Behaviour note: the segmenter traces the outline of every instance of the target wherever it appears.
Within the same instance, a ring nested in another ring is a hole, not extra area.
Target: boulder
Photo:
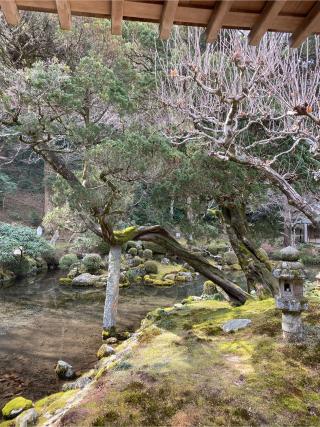
[[[103,279],[104,276],[99,276],[93,275],[89,273],[84,273],[76,277],[72,280],[72,286],[92,286],[99,285]]]
[[[107,357],[115,353],[115,350],[110,345],[106,344],[102,344],[97,353],[97,355],[98,359],[102,359],[103,357]]]
[[[30,409],[25,411],[16,418],[15,422],[15,426],[18,427],[27,427],[35,425],[39,417],[39,415],[37,411],[33,408]]]
[[[57,375],[60,379],[73,379],[75,376],[75,372],[72,366],[66,362],[61,360],[59,360],[55,368],[55,371]]]
[[[2,414],[5,419],[10,419],[14,418],[20,414],[24,411],[29,409],[32,408],[33,404],[31,400],[26,399],[23,397],[16,397],[8,402],[2,409]]]
[[[116,344],[118,343],[118,339],[115,337],[111,337],[106,339],[106,343],[110,345],[112,344]]]
[[[174,303],[174,308],[178,310],[180,310],[184,308],[184,305],[181,303],[176,303],[175,305]]]
[[[165,265],[169,265],[170,264],[170,260],[168,258],[164,257],[163,259],[162,257],[161,264]]]
[[[165,280],[168,280],[175,281],[176,275],[175,273],[168,273],[170,274],[166,274],[164,277]]]
[[[237,330],[245,328],[251,324],[253,322],[249,319],[233,319],[222,325],[222,327],[223,331],[227,333],[237,331]]]
[[[193,280],[193,276],[191,272],[179,272],[178,275],[178,277],[182,277],[185,278],[185,281],[190,282]]]

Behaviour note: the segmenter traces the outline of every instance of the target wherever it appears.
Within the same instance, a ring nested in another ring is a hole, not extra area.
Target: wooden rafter
[[[124,0],[112,0],[111,9],[111,33],[114,35],[121,35],[122,33],[122,24],[123,16],[124,4]]]
[[[207,41],[213,41],[221,27],[231,28],[251,31],[250,39],[253,44],[257,43],[265,31],[275,31],[293,33],[292,46],[297,46],[305,37],[315,32],[320,34],[319,11],[318,0],[288,0],[284,6],[282,4],[283,0],[233,0],[180,0],[173,13],[175,0],[69,0],[71,16],[88,16],[100,18],[112,18],[112,34],[121,34],[121,19],[157,23],[161,24],[160,34],[164,38],[168,37],[172,24],[207,27]],[[19,10],[57,13],[58,10],[56,0],[0,0],[0,4],[8,22],[12,24],[19,22]],[[261,3],[266,5],[261,12]],[[281,11],[280,3],[283,7]]]
[[[296,48],[300,46],[303,41],[310,35],[315,32],[320,31],[320,1],[317,1],[305,19],[300,25],[297,29],[292,35],[290,39],[290,47]]]
[[[1,9],[8,24],[13,25],[13,26],[18,24],[20,20],[20,16],[17,5],[15,1],[16,0],[0,0]]]
[[[57,11],[58,13],[59,18],[60,26],[63,30],[71,30],[72,24],[72,20],[70,2],[69,0],[56,0]]]
[[[216,38],[223,24],[224,19],[231,8],[232,4],[232,0],[219,0],[215,6],[211,16],[207,27],[205,36],[208,43],[212,43]]]
[[[267,1],[264,9],[261,15],[253,27],[249,34],[249,43],[252,45],[257,45],[260,41],[263,36],[272,26],[275,18],[276,18],[286,2],[286,0],[275,0],[271,1]]]
[[[169,38],[174,21],[179,1],[180,0],[166,0],[163,9],[161,17],[159,33],[160,34],[160,38],[165,40]]]

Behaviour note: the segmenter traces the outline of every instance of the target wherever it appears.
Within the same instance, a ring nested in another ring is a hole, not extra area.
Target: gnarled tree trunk
[[[107,282],[105,304],[104,308],[103,323],[103,329],[109,331],[114,329],[116,325],[118,303],[119,289],[120,274],[121,256],[121,246],[111,246],[109,254],[108,277]]]
[[[248,291],[255,289],[261,292],[273,295],[276,293],[278,287],[276,279],[272,276],[271,267],[268,261],[255,245],[249,237],[250,234],[245,211],[245,205],[240,203],[221,203],[220,207],[222,212],[228,236],[233,249],[239,261],[239,263],[246,277],[247,281]]]
[[[159,226],[153,226],[151,227],[140,227],[137,231],[135,238],[136,239],[144,241],[151,241],[163,247],[167,252],[177,256],[186,262],[198,272],[213,282],[225,291],[234,305],[243,305],[249,297],[249,294],[232,282],[224,277],[220,270],[213,266],[210,262],[200,255],[196,254],[185,248],[178,242],[165,230]]]

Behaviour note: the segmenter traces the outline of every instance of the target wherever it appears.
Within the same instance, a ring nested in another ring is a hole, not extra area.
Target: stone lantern
[[[279,293],[276,297],[276,307],[282,310],[282,324],[283,336],[285,340],[290,342],[299,341],[303,338],[303,327],[301,317],[301,312],[307,309],[307,303],[303,294],[303,286],[305,277],[305,273],[303,269],[303,265],[298,261],[299,257],[299,253],[297,249],[293,247],[287,247],[280,251],[281,257],[281,261],[273,271],[274,276],[279,280]]]

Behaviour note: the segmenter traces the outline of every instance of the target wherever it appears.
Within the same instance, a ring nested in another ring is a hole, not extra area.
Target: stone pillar
[[[282,312],[282,325],[283,337],[285,341],[290,342],[295,342],[303,340],[303,327],[301,317],[301,312]]]

